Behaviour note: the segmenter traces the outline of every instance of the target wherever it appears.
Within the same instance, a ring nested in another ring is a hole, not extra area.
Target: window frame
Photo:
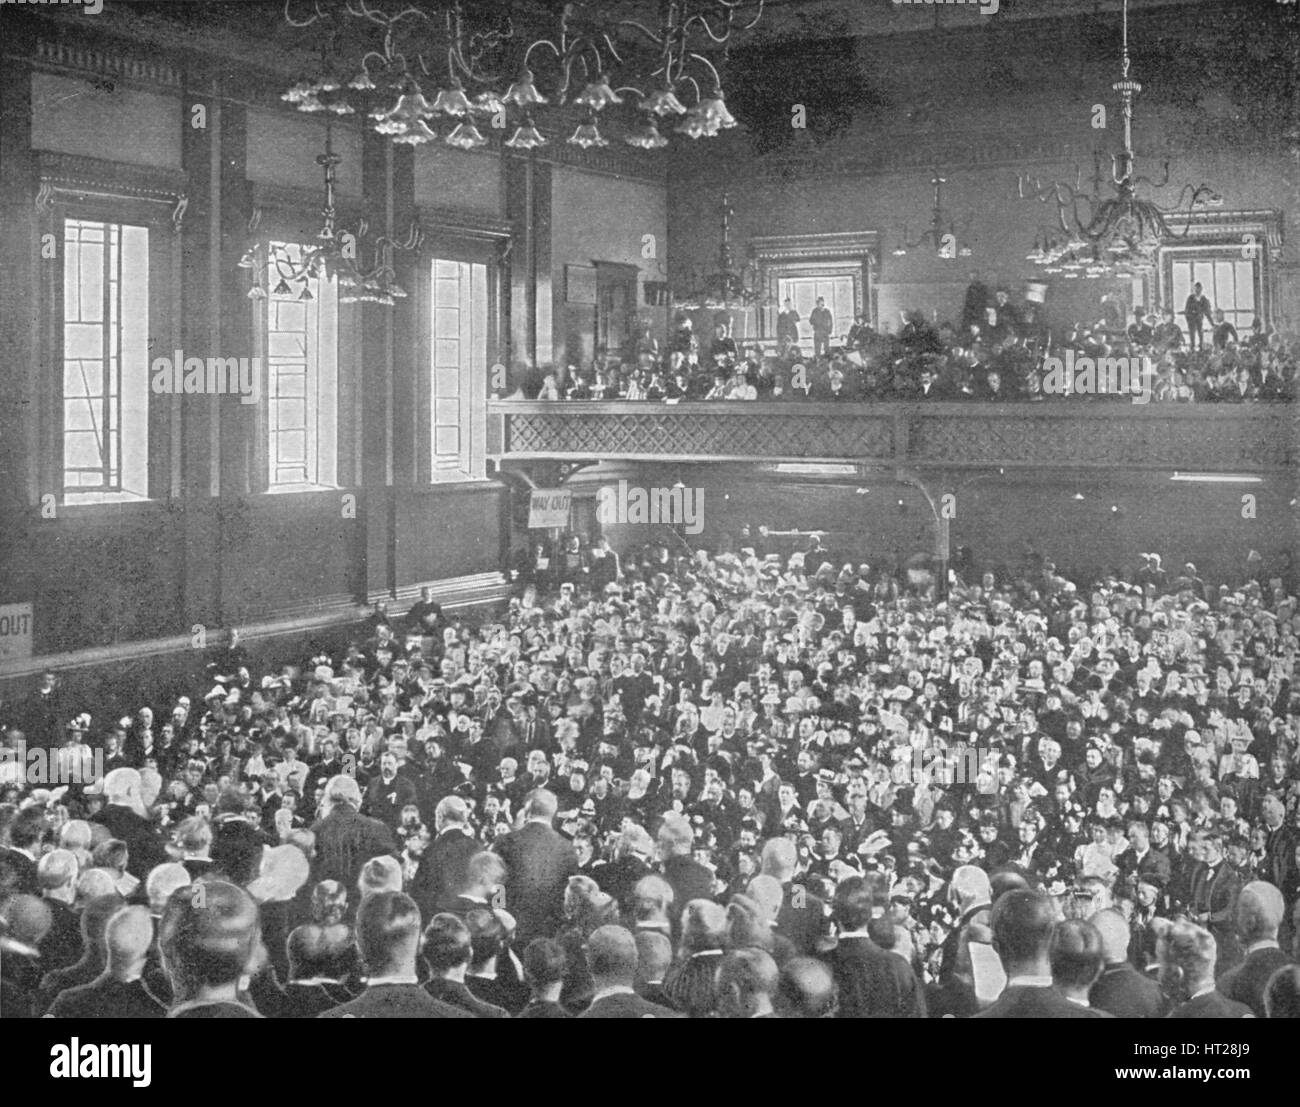
[[[38,158],[38,248],[53,235],[57,260],[43,259],[40,264],[37,352],[43,371],[37,392],[37,426],[36,503],[52,493],[58,506],[79,510],[147,503],[179,495],[179,397],[153,394],[150,387],[146,402],[145,430],[147,437],[144,492],[84,490],[64,485],[64,316],[65,220],[143,227],[148,231],[147,350],[173,351],[179,345],[180,291],[182,263],[180,230],[188,200],[185,174],[66,155],[42,153]],[[146,381],[151,380],[152,356],[145,367]]]
[[[411,302],[416,313],[414,326],[416,479],[424,487],[487,481],[486,456],[487,405],[492,368],[503,356],[501,251],[509,241],[509,226],[481,221],[448,223],[437,214],[423,213],[420,220],[426,235],[414,263]],[[484,360],[485,372],[475,379],[472,370],[462,370],[462,389],[468,384],[467,409],[461,412],[460,429],[462,436],[462,455],[468,458],[467,464],[456,470],[435,471],[433,444],[433,282],[434,260],[484,265],[487,302],[484,309],[486,350]]]
[[[269,364],[266,353],[268,299],[247,299],[250,355],[259,359],[259,402],[253,407],[250,488],[251,494],[273,496],[311,495],[358,486],[361,482],[361,448],[360,383],[363,337],[361,304],[338,302],[337,311],[335,481],[333,485],[272,486],[270,480],[269,401]],[[318,193],[255,184],[253,200],[256,235],[243,245],[261,247],[261,256],[266,258],[268,243],[274,241],[308,246],[315,243],[320,224]],[[339,201],[338,219],[341,227],[356,227],[361,213],[354,200],[344,198]]]

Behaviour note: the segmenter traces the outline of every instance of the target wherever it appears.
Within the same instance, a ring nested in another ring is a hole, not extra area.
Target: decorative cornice
[[[513,232],[513,224],[508,220],[497,218],[473,211],[446,207],[433,207],[417,205],[416,212],[421,228],[426,232],[447,234],[468,238],[502,242],[509,240]]]
[[[1210,242],[1220,242],[1238,245],[1248,241],[1246,236],[1253,236],[1253,241],[1267,247],[1271,261],[1280,261],[1284,240],[1284,216],[1282,212],[1270,209],[1230,211],[1211,209],[1200,209],[1191,213],[1187,221],[1187,239],[1201,245]],[[1166,248],[1177,248],[1178,241],[1166,242]],[[1177,225],[1183,225],[1181,217]]]
[[[36,154],[37,183],[36,206],[44,214],[57,202],[75,202],[93,198],[117,201],[128,200],[168,206],[174,229],[179,233],[188,204],[189,180],[183,171],[145,167],[77,155],[38,150]]]
[[[783,260],[813,258],[820,259],[839,258],[857,260],[866,257],[877,260],[879,247],[879,233],[873,229],[864,231],[798,234],[792,235],[755,237],[750,240],[749,249],[756,261],[763,263]]]
[[[180,72],[172,66],[151,58],[147,59],[74,44],[69,42],[40,39],[36,45],[34,63],[37,67],[82,73],[93,73],[142,84],[180,89],[181,81]]]

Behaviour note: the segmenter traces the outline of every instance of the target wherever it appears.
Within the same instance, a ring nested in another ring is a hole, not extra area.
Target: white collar
[[[635,995],[635,990],[631,986],[623,985],[613,985],[597,990],[594,994],[591,1001],[593,1004],[601,999],[617,995],[627,994],[631,994]]]
[[[1027,974],[1014,976],[1008,979],[1006,987],[1051,987],[1053,982],[1050,975],[1037,975]]]
[[[417,976],[413,973],[406,974],[367,978],[366,983],[367,988],[382,986],[411,985],[419,983]]]
[[[1280,949],[1279,942],[1275,939],[1262,939],[1250,944],[1245,951],[1247,955],[1261,949]]]

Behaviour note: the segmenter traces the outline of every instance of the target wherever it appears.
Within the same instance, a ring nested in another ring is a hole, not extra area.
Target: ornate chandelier
[[[302,112],[365,116],[374,130],[400,144],[419,145],[437,141],[440,116],[451,124],[441,140],[468,150],[489,143],[480,126],[510,130],[505,147],[530,150],[550,142],[535,123],[540,110],[548,107],[578,109],[582,118],[566,142],[584,148],[609,145],[598,124],[608,108],[627,104],[635,123],[622,140],[641,149],[660,149],[669,143],[661,128],[672,121],[672,131],[692,138],[711,137],[737,124],[726,107],[719,71],[703,52],[727,44],[735,33],[749,31],[761,17],[765,0],[663,0],[659,25],[652,28],[634,19],[614,19],[586,0],[564,4],[554,32],[528,41],[520,35],[506,5],[447,0],[390,11],[370,0],[312,0],[311,13],[297,18],[285,0],[285,21],[297,29],[316,27],[322,36],[318,69],[299,80],[281,96]],[[438,89],[429,99],[424,88]]]
[[[308,301],[315,298],[311,290],[311,281],[337,279],[342,303],[374,303],[390,307],[408,294],[397,282],[393,261],[393,250],[411,251],[418,247],[422,235],[414,224],[404,242],[380,235],[373,246],[375,261],[369,270],[359,262],[360,243],[367,231],[363,220],[355,234],[338,228],[335,193],[336,169],[343,159],[333,151],[330,130],[327,126],[325,151],[315,159],[324,171],[324,205],[321,212],[323,221],[314,244],[304,248],[258,241],[247,249],[237,266],[252,271],[252,284],[248,293],[250,299],[291,296],[296,286],[299,300]],[[260,221],[260,213],[255,213],[249,231],[255,232]]]
[[[1120,95],[1123,120],[1123,149],[1112,157],[1113,196],[1102,195],[1102,176],[1098,165],[1091,196],[1082,192],[1078,173],[1074,184],[1057,182],[1044,186],[1040,180],[1021,175],[1016,186],[1019,198],[1033,197],[1044,203],[1056,201],[1060,234],[1043,232],[1026,259],[1068,276],[1107,277],[1135,277],[1155,269],[1159,247],[1164,241],[1187,237],[1194,208],[1221,203],[1221,198],[1206,185],[1182,187],[1177,204],[1168,209],[1138,195],[1139,186],[1161,189],[1169,182],[1169,162],[1163,164],[1163,179],[1157,182],[1145,176],[1134,176],[1135,158],[1132,142],[1133,101],[1143,87],[1130,76],[1127,18],[1128,0],[1124,0],[1122,11],[1122,55],[1120,80],[1111,87]],[[1182,231],[1174,231],[1169,224],[1182,218]]]
[[[906,256],[909,251],[928,244],[938,257],[947,259],[971,256],[970,246],[958,244],[958,225],[945,212],[942,205],[941,188],[948,180],[940,176],[936,167],[930,180],[934,190],[934,201],[930,226],[915,242],[908,242],[907,226],[903,226],[898,245],[891,251],[896,258]],[[962,225],[963,231],[969,223],[968,218]]]
[[[730,241],[730,220],[734,212],[728,194],[724,192],[719,209],[721,220],[721,242],[718,255],[718,269],[705,275],[693,270],[690,284],[674,296],[674,304],[687,310],[706,309],[722,310],[761,303],[764,297],[756,287],[756,270],[752,263],[739,271],[736,267]]]

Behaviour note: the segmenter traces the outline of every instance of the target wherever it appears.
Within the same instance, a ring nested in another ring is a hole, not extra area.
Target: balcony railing
[[[498,462],[535,460],[841,462],[909,468],[1109,468],[1238,472],[1294,471],[1300,463],[1300,405],[1142,405],[1081,399],[1008,404],[887,403],[873,404],[714,402],[681,403],[492,401],[488,408],[488,456]]]

